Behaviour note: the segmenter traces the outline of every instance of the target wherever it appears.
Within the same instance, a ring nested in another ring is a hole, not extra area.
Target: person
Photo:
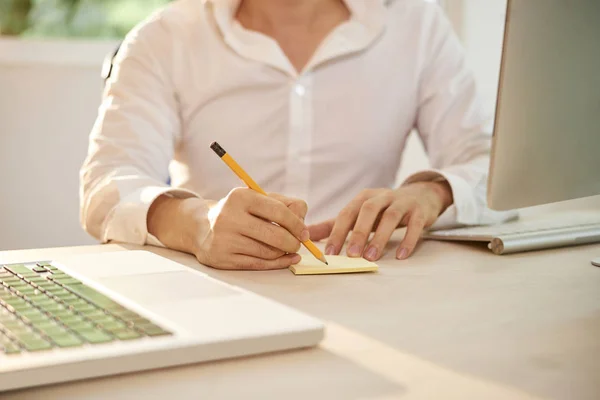
[[[487,209],[485,195],[491,139],[490,130],[491,115],[478,96],[476,84],[460,44],[441,8],[429,0],[178,0],[153,15],[130,32],[117,55],[90,139],[89,153],[81,169],[81,219],[84,229],[99,240],[163,246],[194,254],[201,263],[220,269],[276,269],[296,263],[301,240],[326,240],[325,254],[340,254],[347,240],[347,256],[379,260],[396,228],[408,227],[395,255],[401,260],[411,256],[425,228],[500,222],[510,216]],[[422,139],[433,169],[417,173],[394,187],[405,140],[414,127]],[[264,196],[247,189],[208,148],[214,140],[222,144],[271,195]]]

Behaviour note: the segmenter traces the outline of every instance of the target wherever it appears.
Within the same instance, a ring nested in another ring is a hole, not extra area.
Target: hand
[[[161,204],[157,205],[153,213],[149,212],[148,227],[149,231],[158,230],[157,238],[168,247],[193,253],[202,264],[221,269],[241,269],[264,270],[286,268],[300,260],[300,256],[296,254],[300,247],[300,242],[309,239],[309,232],[303,221],[308,206],[303,201],[274,194],[265,196],[250,189],[239,188],[234,190],[218,202],[207,205],[204,200],[196,199],[177,200],[167,199],[181,203],[171,203],[170,214],[167,209],[163,209],[163,216],[172,227],[171,234],[164,234],[160,237],[160,230],[155,222],[160,214]],[[176,205],[179,211],[173,210]]]
[[[352,229],[347,248],[347,254],[351,257],[358,257],[363,256],[367,259],[373,261],[380,259],[387,243],[396,229],[403,226],[407,227],[406,235],[397,250],[396,255],[397,259],[405,259],[412,254],[424,229],[432,225],[443,211],[453,203],[452,192],[449,184],[442,182],[418,182],[395,189],[369,189],[362,192],[341,211],[336,219],[327,221],[310,227],[311,238],[316,241],[329,238],[326,247],[326,255],[333,255],[339,254],[348,235]],[[371,232],[375,232],[371,242],[367,245]]]

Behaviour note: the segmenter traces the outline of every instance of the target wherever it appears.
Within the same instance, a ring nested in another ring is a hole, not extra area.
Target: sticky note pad
[[[298,264],[290,266],[290,270],[297,275],[330,274],[352,273],[367,272],[373,272],[378,270],[378,265],[362,258],[352,258],[344,256],[326,256],[329,265],[324,264],[311,255],[303,255],[301,260]]]

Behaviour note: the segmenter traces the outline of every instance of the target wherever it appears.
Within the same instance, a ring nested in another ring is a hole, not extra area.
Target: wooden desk
[[[483,247],[448,243],[425,242],[414,257],[404,263],[391,260],[392,250],[378,274],[296,277],[287,270],[271,272],[224,272],[201,267],[191,256],[155,248],[148,249],[219,278],[290,305],[328,322],[328,334],[322,345],[314,349],[91,380],[0,395],[3,400],[30,399],[318,399],[509,399],[532,398],[561,399],[600,399],[600,269],[591,265],[589,260],[600,255],[600,245],[496,257]],[[0,252],[0,263],[60,257],[72,253],[122,251],[132,246],[100,246],[5,252]]]

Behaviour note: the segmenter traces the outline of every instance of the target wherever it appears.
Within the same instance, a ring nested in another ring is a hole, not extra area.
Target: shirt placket
[[[286,166],[285,187],[285,194],[306,200],[308,200],[310,179],[311,175],[311,151],[313,132],[313,107],[312,100],[313,92],[312,77],[309,72],[300,76],[291,82],[289,93],[289,132]]]

